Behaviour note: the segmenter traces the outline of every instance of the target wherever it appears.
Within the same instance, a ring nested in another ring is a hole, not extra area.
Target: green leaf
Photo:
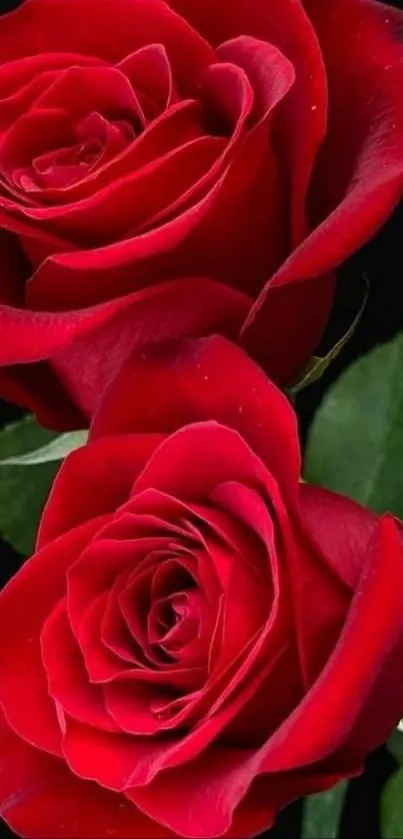
[[[377,348],[350,367],[329,390],[317,412],[311,430],[306,453],[304,476],[308,482],[320,484],[331,490],[340,492],[371,508],[378,513],[389,511],[403,518],[403,470],[400,466],[403,454],[403,333],[391,342]]]
[[[45,445],[21,455],[0,459],[0,468],[4,466],[24,466],[37,465],[60,460],[66,457],[69,453],[85,444],[88,438],[88,431],[82,430],[60,435]]]
[[[338,830],[348,783],[347,781],[343,781],[330,790],[307,797],[304,803],[302,831],[302,839],[335,839],[338,835]]]
[[[403,835],[403,768],[401,768],[390,777],[383,790],[381,798],[380,807],[381,834],[384,839],[400,839]]]
[[[59,464],[51,461],[34,467],[22,465],[18,466],[0,465],[0,531],[3,538],[24,555],[29,555],[33,550],[39,519]],[[32,417],[26,417],[21,421],[7,427],[0,432],[0,459],[17,458],[22,454],[47,445],[57,436],[53,433],[40,428]]]
[[[368,281],[365,277],[366,289],[363,302],[358,312],[351,325],[344,335],[339,339],[325,356],[313,356],[310,360],[305,368],[299,375],[296,380],[289,389],[290,394],[295,395],[305,388],[319,380],[326,371],[332,362],[341,352],[353,336],[358,326],[364,312],[367,303],[369,291],[369,285]]]

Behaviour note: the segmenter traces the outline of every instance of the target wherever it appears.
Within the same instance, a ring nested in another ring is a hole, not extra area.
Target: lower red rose
[[[298,796],[326,788],[361,771],[366,754],[385,740],[403,712],[403,549],[400,526],[391,516],[379,519],[348,500],[300,482],[300,458],[295,416],[286,399],[239,349],[220,338],[156,345],[130,361],[110,390],[93,424],[89,444],[67,458],[55,483],[42,520],[36,552],[0,595],[0,701],[4,713],[0,735],[0,811],[14,831],[28,837],[219,837],[249,837],[269,827],[281,807]]]

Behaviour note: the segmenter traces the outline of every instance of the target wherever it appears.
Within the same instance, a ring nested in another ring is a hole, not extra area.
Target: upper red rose
[[[307,360],[320,339],[330,311],[334,288],[333,269],[373,234],[399,199],[403,176],[403,46],[398,34],[403,14],[368,0],[172,0],[30,0],[0,21],[0,198],[1,302],[0,389],[3,395],[38,411],[42,421],[61,426],[83,424],[96,408],[104,386],[133,348],[152,339],[221,332],[240,340],[277,381],[285,381]],[[29,370],[18,363],[38,362]]]
[[[285,398],[240,349],[219,337],[153,347],[132,360],[116,380],[94,422],[88,445],[69,456],[58,475],[42,521],[37,550],[0,596],[0,703],[4,711],[0,732],[0,811],[16,832],[38,839],[94,839],[148,837],[251,837],[266,828],[282,806],[297,796],[329,787],[342,777],[360,772],[366,754],[385,740],[403,712],[403,547],[399,523],[387,516],[380,520],[351,501],[300,482],[300,460],[295,416]],[[136,400],[127,397],[136,388]]]

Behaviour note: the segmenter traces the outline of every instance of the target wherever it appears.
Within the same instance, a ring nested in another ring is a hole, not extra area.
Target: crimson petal
[[[100,12],[99,0],[69,0],[68,4],[57,3],[56,7],[50,0],[28,0],[14,12],[2,17],[0,21],[0,53],[4,63],[31,55],[46,53],[51,49],[57,51],[88,54],[113,62],[118,62],[135,50],[152,43],[164,43],[175,73],[194,75],[204,66],[213,60],[214,51],[192,27],[166,5],[158,0],[121,0],[118,8],[114,0],[101,0],[102,18],[108,22],[108,38],[102,26],[94,26],[94,21],[98,19]]]
[[[271,370],[275,378],[285,381],[296,372],[296,359],[302,365],[315,348],[325,327],[331,303],[331,281],[325,276],[372,237],[395,207],[402,193],[403,177],[403,161],[401,151],[403,140],[403,109],[400,91],[403,85],[403,51],[400,34],[403,17],[401,12],[368,0],[356,2],[330,0],[324,4],[313,0],[306,0],[305,5],[318,34],[327,70],[331,107],[329,129],[312,181],[311,204],[317,215],[318,226],[293,253],[260,295],[245,324],[245,333],[253,344],[254,332],[268,336],[266,350],[273,363]],[[349,133],[348,144],[344,144],[345,126],[350,121],[355,129]],[[305,320],[312,307],[316,317]],[[344,46],[341,60],[340,43]]]
[[[106,710],[102,690],[99,686],[90,683],[81,653],[76,640],[72,633],[66,610],[66,601],[60,601],[46,621],[41,634],[42,657],[47,676],[49,693],[60,706],[63,711],[79,721],[107,731],[117,731],[116,726]]]
[[[0,595],[0,637],[7,638],[7,642],[0,645],[0,700],[11,727],[28,741],[51,753],[60,754],[60,731],[54,704],[49,697],[46,678],[40,647],[40,632],[49,612],[65,594],[67,569],[106,521],[105,516],[88,522],[61,537],[57,542],[45,547],[26,562]],[[57,562],[55,562],[55,549],[57,553]],[[30,710],[27,714],[27,700]]]
[[[65,763],[35,749],[15,736],[1,718],[0,725],[0,738],[3,770],[0,775],[0,813],[12,830],[22,836],[28,836],[32,839],[66,839],[110,839],[112,834],[122,839],[132,839],[135,835],[148,839],[175,839],[176,835],[146,817],[122,796],[111,793],[95,784],[82,781],[69,771]]]
[[[140,431],[146,428],[150,431],[169,433],[182,426],[196,421],[213,419],[238,431],[271,470],[285,492],[294,496],[297,489],[300,471],[300,457],[295,417],[287,400],[270,382],[260,369],[242,351],[219,336],[195,341],[180,341],[148,348],[139,355],[134,355],[110,388],[107,397],[94,420],[91,432],[91,439],[107,434]],[[135,403],[121,397],[135,386],[137,395]],[[236,380],[230,373],[235,368],[237,372]]]
[[[42,517],[36,546],[41,547],[54,539],[60,534],[97,516],[115,512],[128,498],[135,479],[141,471],[155,447],[161,440],[161,435],[126,435],[114,438],[107,441],[99,440],[88,446],[75,450],[64,463],[56,479]],[[77,484],[83,489],[80,494],[72,493],[71,488]]]
[[[353,591],[360,576],[363,561],[378,521],[374,513],[348,498],[328,491],[322,487],[301,483],[299,489],[299,507],[302,527],[315,545],[324,562],[337,576],[344,585]]]

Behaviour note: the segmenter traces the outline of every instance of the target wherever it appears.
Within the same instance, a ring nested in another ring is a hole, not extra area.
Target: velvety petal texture
[[[384,741],[403,713],[403,546],[401,524],[388,515],[380,519],[349,500],[301,482],[296,418],[287,399],[245,353],[219,335],[210,338],[167,340],[133,353],[112,383],[94,417],[88,444],[67,457],[56,479],[41,522],[36,551],[0,595],[0,701],[0,813],[15,832],[27,837],[167,837],[252,837],[270,826],[280,808],[300,795],[325,789],[361,770],[366,755]],[[162,95],[173,95],[168,73]]]
[[[42,423],[60,429],[89,424],[108,385],[133,350],[162,338],[197,337],[218,332],[243,346],[279,384],[289,381],[303,367],[319,343],[331,311],[335,287],[335,269],[374,234],[397,204],[403,188],[403,78],[402,13],[373,0],[232,0],[42,0],[25,0],[18,9],[0,18],[0,324],[0,394],[35,412]]]

